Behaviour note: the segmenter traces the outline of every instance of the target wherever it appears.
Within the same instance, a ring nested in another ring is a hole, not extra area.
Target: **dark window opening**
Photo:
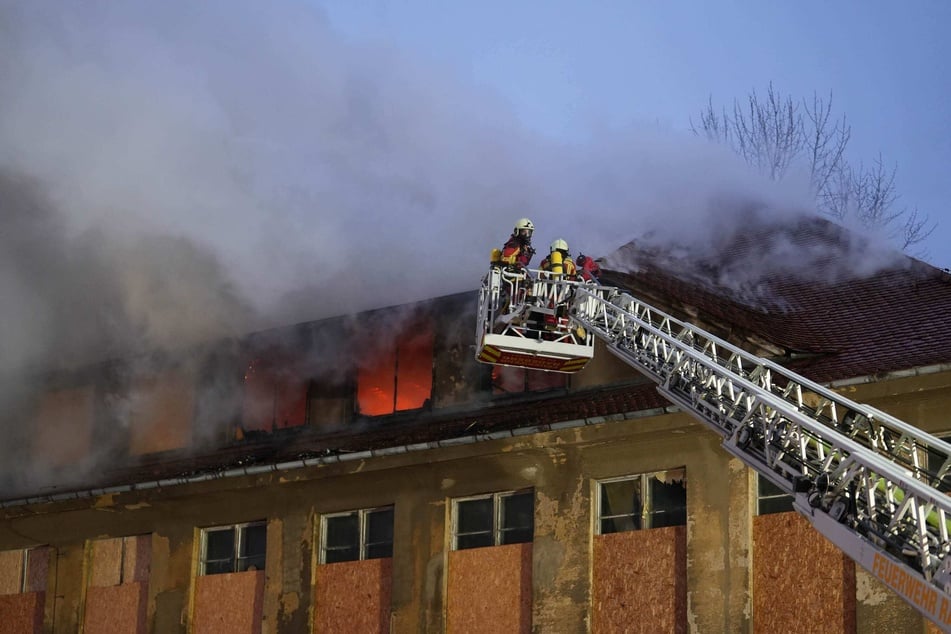
[[[202,557],[202,574],[206,575],[259,570],[263,570],[266,562],[266,525],[263,521],[247,524],[207,529],[203,530]]]
[[[392,557],[393,547],[393,523],[394,517],[393,506],[384,508],[368,509],[324,516],[322,535],[322,563],[332,563]]]
[[[534,493],[530,491],[499,493],[474,498],[457,500],[454,504],[454,549],[459,550],[491,546],[532,542],[534,534]]]

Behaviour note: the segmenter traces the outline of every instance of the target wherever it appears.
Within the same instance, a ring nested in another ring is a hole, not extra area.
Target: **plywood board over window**
[[[134,381],[128,395],[129,400],[130,454],[138,455],[183,448],[190,444],[195,400],[193,377],[184,370],[167,370],[155,375],[141,377]]]
[[[94,415],[94,386],[86,386],[52,391],[42,396],[38,404],[34,420],[33,453],[34,458],[47,466],[64,466],[79,463],[90,452]]]
[[[0,632],[43,632],[43,619],[51,549],[47,547],[0,551]]]
[[[146,632],[147,598],[148,581],[151,558],[151,535],[96,540],[90,543],[89,572],[83,621],[85,634],[127,633],[136,634]]]
[[[379,339],[371,340],[369,334],[362,335],[365,345],[361,346],[363,356],[358,360],[357,383],[357,400],[359,413],[368,416],[380,416],[424,407],[432,396],[433,376],[433,326],[429,319],[418,318],[394,324],[398,331],[382,329],[378,331]]]

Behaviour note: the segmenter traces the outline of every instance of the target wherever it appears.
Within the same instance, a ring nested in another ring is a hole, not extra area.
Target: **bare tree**
[[[793,166],[802,165],[810,169],[811,185],[819,210],[841,220],[853,217],[867,226],[883,228],[907,250],[926,239],[936,226],[917,209],[898,207],[899,197],[895,189],[895,168],[887,169],[880,155],[869,169],[860,163],[856,169],[844,157],[851,134],[851,128],[845,117],[833,118],[831,93],[827,100],[814,94],[811,102],[782,95],[770,84],[764,99],[752,90],[745,103],[734,100],[732,111],[714,109],[712,98],[700,115],[700,124],[690,123],[694,133],[728,146],[759,172],[774,180],[782,180]]]

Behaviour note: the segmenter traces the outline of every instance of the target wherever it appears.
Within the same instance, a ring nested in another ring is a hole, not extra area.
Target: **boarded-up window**
[[[804,517],[797,513],[779,513],[753,517],[752,581],[753,595],[752,631],[757,632],[776,632],[809,631],[833,634],[856,633],[856,586],[855,563],[813,527]],[[803,614],[810,614],[809,626],[803,626]]]
[[[392,582],[392,558],[381,558],[330,564],[317,567],[315,579],[314,633],[353,632],[363,634],[381,634],[389,632]]]
[[[85,632],[118,632],[141,633],[147,631],[146,624],[149,574],[151,559],[151,535],[94,540],[90,544],[90,565],[83,622]]]
[[[184,372],[168,370],[157,375],[140,378],[134,382],[129,393],[130,405],[130,453],[136,455],[183,448],[189,445],[194,411],[194,386]]]
[[[47,546],[29,549],[6,551],[0,551],[0,632],[44,632],[44,609],[50,559],[52,552]]]
[[[189,631],[200,632],[261,634],[262,630],[263,601],[265,580],[265,570],[252,571],[201,576],[195,580],[195,605],[193,619],[193,627]]]
[[[592,632],[625,632],[651,634],[655,632],[687,633],[687,581],[686,526],[675,526],[643,531],[628,531],[594,536],[592,564]]]
[[[431,398],[433,379],[433,332],[431,323],[427,320],[414,320],[404,327],[400,334],[391,340],[370,342],[366,347],[367,357],[360,360],[357,378],[357,401],[360,414],[374,416],[421,408]],[[380,337],[388,336],[384,331],[380,331]]]
[[[93,540],[90,545],[91,554],[90,565],[89,586],[100,587],[147,581],[151,562],[151,535],[143,535],[116,538]]]
[[[306,418],[306,410],[308,381],[295,369],[292,363],[278,360],[256,358],[249,363],[244,376],[244,392],[242,418],[242,426],[247,430],[270,430],[304,425]]]
[[[27,593],[42,592],[46,590],[51,551],[50,547],[37,547],[26,549],[0,551],[0,595],[9,595]]]
[[[532,614],[532,543],[516,544],[450,552],[448,562],[447,631],[475,634],[493,634],[499,632],[528,634],[531,630]]]
[[[35,418],[33,454],[37,461],[50,466],[62,466],[79,463],[90,452],[94,415],[94,389],[91,385],[84,387],[58,390],[47,393],[39,401]]]

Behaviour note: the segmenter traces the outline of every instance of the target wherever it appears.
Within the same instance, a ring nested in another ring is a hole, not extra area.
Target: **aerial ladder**
[[[593,356],[595,336],[614,354],[655,381],[661,394],[720,434],[723,448],[794,498],[793,505],[825,537],[946,632],[951,632],[951,496],[951,445],[871,406],[854,402],[771,361],[755,356],[697,327],[662,312],[618,288],[571,280],[543,271],[493,266],[483,280],[479,299],[476,359],[485,363],[567,372],[579,371]]]

